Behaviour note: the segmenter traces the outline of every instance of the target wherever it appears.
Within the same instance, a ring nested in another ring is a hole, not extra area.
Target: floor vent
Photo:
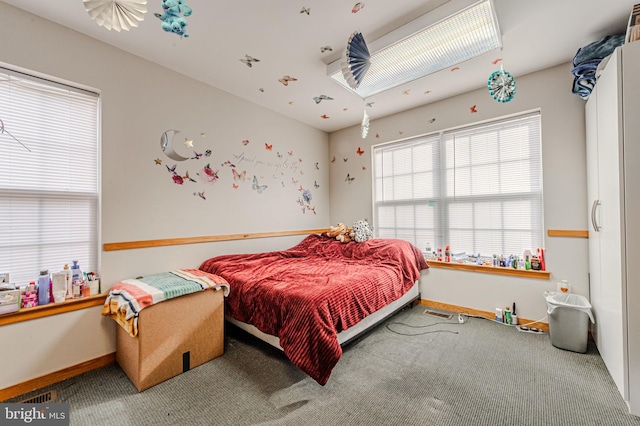
[[[439,317],[447,319],[451,319],[453,315],[452,314],[435,311],[428,309],[427,308],[424,312],[425,315],[430,315]]]
[[[55,401],[57,397],[57,395],[55,390],[51,391],[49,391],[19,402],[19,403],[34,404],[40,404]]]

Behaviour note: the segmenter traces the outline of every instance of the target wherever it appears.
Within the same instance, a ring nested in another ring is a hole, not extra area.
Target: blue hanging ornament
[[[488,90],[493,99],[499,102],[508,102],[512,100],[515,95],[516,89],[516,84],[515,80],[511,74],[507,72],[501,67],[501,69],[492,73],[488,80]]]

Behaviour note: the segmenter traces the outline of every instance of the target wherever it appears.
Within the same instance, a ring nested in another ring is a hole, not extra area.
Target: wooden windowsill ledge
[[[107,295],[106,293],[74,299],[68,299],[61,303],[50,303],[46,305],[22,309],[17,312],[4,314],[0,315],[0,326],[27,321],[39,318],[51,316],[63,313],[70,312],[96,306],[100,306],[104,304]]]
[[[436,261],[432,260],[427,260],[429,267],[438,268],[459,270],[471,272],[478,272],[492,274],[504,275],[545,280],[550,280],[550,271],[540,271],[516,269],[505,267],[498,267],[449,262]]]

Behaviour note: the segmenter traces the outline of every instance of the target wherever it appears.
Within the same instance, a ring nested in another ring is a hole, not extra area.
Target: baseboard
[[[495,319],[495,312],[483,311],[471,308],[434,301],[424,299],[420,299],[420,304],[431,308],[458,313],[465,313],[474,316],[479,316],[490,319]],[[519,324],[527,324],[528,327],[534,327],[547,332],[549,331],[549,327],[548,323],[541,322],[520,317],[519,318]]]
[[[45,375],[4,389],[0,389],[0,402],[10,399],[15,397],[73,377],[81,374],[110,364],[116,362],[116,354],[114,352],[100,357],[89,360],[61,370],[50,373]]]

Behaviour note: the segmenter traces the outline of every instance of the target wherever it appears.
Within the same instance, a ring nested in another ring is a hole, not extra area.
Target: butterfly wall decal
[[[234,164],[227,160],[223,164],[222,162],[222,166],[228,166],[233,168],[237,167]]]
[[[356,153],[361,156],[364,154],[364,151],[359,147],[358,146]]]
[[[210,157],[212,153],[212,151],[210,150],[206,150],[204,156],[206,157]]]
[[[360,2],[359,2],[355,4],[352,9],[352,13],[356,13],[363,9],[365,5],[364,3]]]
[[[305,13],[303,14],[309,15],[310,13],[310,8],[306,7],[302,7],[301,12],[300,10],[300,14],[301,14]]]
[[[265,141],[265,149],[269,151],[271,151],[273,147],[273,144],[267,144]]]
[[[234,181],[245,181],[246,173],[246,171],[244,171],[240,173],[237,172],[235,168],[232,169]]]
[[[320,47],[321,54],[322,53],[324,53],[328,51],[330,52],[334,49],[331,48],[331,46],[322,46],[324,47]]]
[[[242,144],[245,146],[249,144],[250,142],[250,141],[246,139],[242,141]]]
[[[292,77],[288,75],[286,75],[279,79],[277,80],[285,86],[288,86],[289,82],[297,81],[297,78]]]
[[[325,100],[335,100],[331,97],[326,95],[321,95],[313,98],[313,99],[317,105],[318,104],[322,101]]]
[[[191,157],[191,159],[195,159],[196,160],[200,159],[203,155],[202,153],[198,153],[194,151],[194,157]]]
[[[475,113],[479,112],[477,111],[477,107],[478,106],[474,105],[470,107],[470,111],[471,113]]]
[[[242,62],[250,68],[253,66],[253,63],[260,62],[260,60],[245,54],[245,58],[239,60]]]
[[[354,179],[355,181],[355,177],[350,177],[350,174],[348,173],[345,180],[347,182],[350,184],[351,184],[351,181],[352,183]]]
[[[254,174],[253,178],[252,189],[256,191],[258,194],[262,194],[264,190],[265,190],[269,187],[266,185],[261,185],[259,184],[256,176]]]
[[[194,192],[193,195],[196,196],[196,195],[203,199],[204,200],[206,200],[206,198],[204,194],[204,191],[200,192]]]
[[[233,189],[238,189],[239,186],[237,184],[233,183],[232,186]]]
[[[316,170],[320,170],[319,166],[319,162],[316,162],[315,165]]]
[[[314,186],[317,190],[320,186],[317,182],[318,181],[314,181]]]
[[[320,116],[322,117],[320,118],[325,119],[329,119],[330,117],[326,114],[324,114]]]

